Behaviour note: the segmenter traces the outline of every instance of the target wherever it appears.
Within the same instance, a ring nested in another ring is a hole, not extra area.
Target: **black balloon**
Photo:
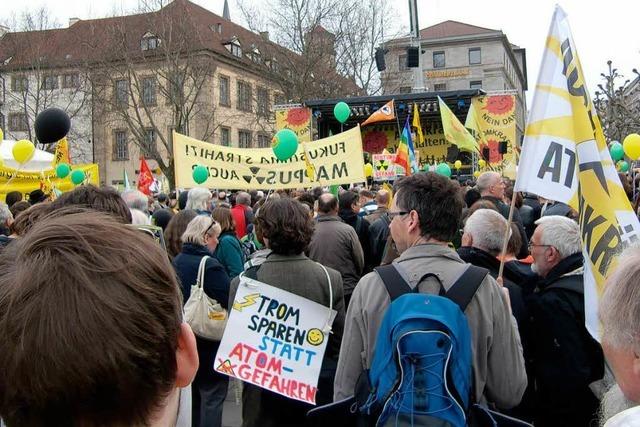
[[[36,135],[39,142],[45,144],[49,144],[54,143],[65,137],[68,133],[71,125],[70,119],[66,112],[58,108],[48,108],[37,115],[34,125]]]

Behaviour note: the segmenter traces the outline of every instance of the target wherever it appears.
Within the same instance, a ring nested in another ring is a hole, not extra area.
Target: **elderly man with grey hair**
[[[200,214],[209,214],[210,208],[210,203],[212,198],[212,194],[208,189],[200,187],[196,187],[189,190],[185,209],[190,209],[194,210]]]
[[[605,396],[602,403],[601,423],[607,427],[640,426],[640,246],[632,246],[624,251],[618,261],[617,268],[608,280],[599,304],[599,315],[602,326],[602,346],[607,360],[614,374],[617,383]]]
[[[604,377],[604,360],[601,346],[591,336],[585,326],[583,267],[583,260],[580,230],[577,222],[562,216],[547,216],[536,221],[537,227],[529,244],[534,261],[532,268],[541,278],[528,302],[532,343],[532,358],[538,404],[536,411],[535,424],[544,426],[553,425],[561,426],[570,425],[588,426],[597,416],[599,401],[588,386]]]
[[[476,182],[476,189],[480,192],[482,200],[487,200],[493,203],[496,207],[499,213],[506,219],[508,219],[510,207],[504,201],[506,186],[500,174],[496,172],[483,172],[478,178]],[[518,210],[514,209],[512,220],[518,227],[522,240],[522,244],[516,258],[522,259],[528,256],[527,244],[528,240],[524,226]]]
[[[140,191],[136,189],[130,189],[128,190],[124,190],[121,194],[122,198],[130,209],[136,209],[140,211],[144,212],[148,214],[148,198],[145,194]]]
[[[235,222],[235,227],[236,235],[240,240],[253,230],[252,228],[252,224],[254,220],[254,215],[251,206],[251,197],[249,193],[241,191],[236,194],[235,203],[231,210],[231,213]]]
[[[7,204],[0,202],[0,248],[4,247],[11,242],[11,238],[7,237],[11,234],[10,228],[14,218]]]

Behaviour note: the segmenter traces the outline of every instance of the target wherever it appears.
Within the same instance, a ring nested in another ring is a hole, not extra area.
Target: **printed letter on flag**
[[[527,127],[515,190],[531,192],[550,199],[570,204],[579,211],[579,220],[583,245],[585,310],[587,328],[594,337],[599,338],[599,328],[597,314],[598,298],[601,294],[607,277],[615,268],[618,253],[629,243],[637,240],[640,226],[627,198],[609,153],[598,117],[594,110],[586,85],[576,49],[565,13],[560,7],[556,7],[548,37]]]

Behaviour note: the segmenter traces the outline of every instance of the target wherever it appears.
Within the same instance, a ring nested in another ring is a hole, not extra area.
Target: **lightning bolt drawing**
[[[256,303],[256,301],[261,295],[258,293],[253,293],[255,294],[250,294],[245,296],[243,302],[239,302],[235,301],[232,308],[237,311],[241,312],[243,308],[248,307]]]

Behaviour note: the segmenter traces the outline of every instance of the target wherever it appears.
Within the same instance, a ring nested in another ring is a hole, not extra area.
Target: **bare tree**
[[[607,61],[608,70],[607,73],[600,73],[604,82],[598,85],[599,90],[595,92],[594,106],[600,118],[606,138],[610,141],[614,140],[621,141],[629,134],[640,132],[640,97],[636,96],[635,99],[630,92],[630,86],[631,80],[627,79],[622,83],[619,82],[624,78],[612,64],[612,60]],[[640,78],[640,73],[634,68],[632,72]],[[640,84],[637,80],[635,84]]]

